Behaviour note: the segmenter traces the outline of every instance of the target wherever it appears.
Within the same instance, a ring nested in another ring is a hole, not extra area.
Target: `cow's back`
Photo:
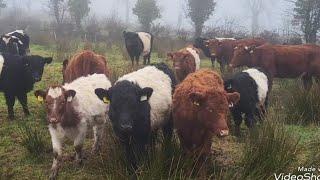
[[[91,51],[84,51],[80,53],[75,55],[70,61],[67,66],[64,72],[64,82],[68,83],[80,77],[95,74],[105,74],[108,78],[109,76],[109,71],[107,67],[107,62],[105,58],[105,57],[96,54]]]

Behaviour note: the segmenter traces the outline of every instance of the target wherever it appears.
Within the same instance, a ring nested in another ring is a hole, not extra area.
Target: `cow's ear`
[[[140,92],[139,95],[140,93],[140,100],[141,102],[146,101],[148,101],[150,98],[153,92],[153,89],[149,87],[145,87],[147,88],[143,88]]]
[[[240,101],[240,94],[237,92],[233,92],[235,93],[227,93],[227,98],[230,109],[232,107]]]
[[[170,52],[168,53],[167,54],[168,59],[173,59],[174,53]]]
[[[71,102],[75,96],[76,95],[76,91],[72,90],[68,90],[63,94],[65,94],[65,98],[67,102]]]
[[[68,58],[67,60],[66,58],[63,62],[63,68],[64,70],[67,66],[69,62]]]
[[[97,88],[99,89],[95,89],[95,93],[98,97],[98,98],[104,102],[105,104],[109,104],[110,103],[110,99],[111,99],[109,95],[109,91],[101,88]]]
[[[192,103],[192,104],[196,106],[200,106],[203,102],[205,99],[205,95],[203,93],[197,92],[191,92],[189,95],[189,99]]]
[[[51,57],[48,57],[44,58],[44,60],[46,64],[50,64],[53,60],[53,58]]]
[[[41,102],[45,101],[46,95],[47,94],[46,91],[40,90],[38,90],[34,92],[34,94],[38,101]]]

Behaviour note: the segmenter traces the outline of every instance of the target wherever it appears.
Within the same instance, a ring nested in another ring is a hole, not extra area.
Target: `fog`
[[[206,23],[206,25],[215,25],[226,19],[233,19],[239,24],[250,30],[250,14],[245,0],[217,0],[217,5],[213,15],[211,17]],[[161,8],[162,17],[154,23],[159,23],[175,27],[181,19],[181,25],[185,28],[191,28],[190,20],[186,18],[184,11],[185,7],[185,0],[158,0],[158,3]],[[270,30],[279,28],[285,16],[284,12],[291,8],[292,8],[292,3],[290,3],[285,0],[275,0],[263,9],[265,10],[260,17],[260,28]],[[124,19],[125,15],[125,8],[123,0],[91,0],[91,15],[95,15],[99,17],[104,17],[111,14],[116,15]],[[47,13],[45,6],[46,0],[11,0],[7,2],[9,7],[18,6],[26,7],[29,2],[32,10],[31,13],[35,13],[39,15]],[[130,14],[130,23],[137,23],[137,18],[132,14]],[[130,10],[135,5],[136,0],[130,0]],[[264,0],[268,2],[273,0]]]

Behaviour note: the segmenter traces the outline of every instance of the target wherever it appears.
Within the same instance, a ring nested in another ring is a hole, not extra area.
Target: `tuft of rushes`
[[[294,164],[297,160],[299,153],[300,149],[298,145],[299,139],[293,133],[288,131],[282,121],[282,117],[274,112],[269,114],[262,125],[252,130],[246,140],[243,153],[241,160],[239,164],[239,169],[235,172],[234,176],[237,179],[271,179],[274,173],[284,173],[290,171],[290,165]]]
[[[286,111],[287,116],[286,119],[287,123],[301,125],[308,125],[312,124],[319,125],[320,123],[319,119],[320,113],[320,95],[319,97],[320,91],[320,86],[318,85],[313,85],[313,86],[309,91],[299,88],[292,89],[291,96],[288,103],[287,102]]]
[[[22,138],[22,140],[21,145],[28,150],[29,153],[35,156],[37,156],[46,152],[47,148],[47,145],[45,139],[45,135],[41,131],[37,129],[32,127],[26,123],[23,123],[19,128],[19,133]]]

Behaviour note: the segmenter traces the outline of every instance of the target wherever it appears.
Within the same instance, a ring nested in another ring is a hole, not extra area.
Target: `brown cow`
[[[200,69],[200,60],[199,53],[200,53],[199,49],[195,48],[195,47],[191,45],[187,47],[180,50],[176,52],[172,52],[167,54],[170,60],[171,59],[173,62],[173,64],[177,78],[180,82],[183,81],[188,74],[195,72],[195,71]]]
[[[228,65],[230,62],[233,56],[234,50],[238,45],[243,44],[247,46],[253,46],[251,45],[259,46],[264,44],[267,42],[263,39],[259,38],[254,38],[256,39],[251,39],[231,40],[214,40],[216,39],[206,41],[206,46],[210,49],[211,55],[212,57],[216,57],[218,62],[220,63],[220,68],[221,72],[224,72],[225,68],[225,65]]]
[[[95,74],[105,74],[108,78],[110,74],[110,72],[107,66],[107,61],[105,57],[97,54],[91,51],[85,50],[73,56],[70,61],[66,60],[63,63],[63,80],[65,83],[69,83],[78,78],[84,76]]]
[[[203,160],[211,151],[212,137],[215,134],[219,136],[223,136],[228,135],[229,131],[227,124],[227,116],[229,109],[228,105],[237,103],[240,99],[239,93],[227,93],[224,89],[223,81],[218,73],[206,69],[204,70],[200,70],[187,76],[185,80],[177,87],[173,97],[173,112],[174,124],[184,151],[189,155],[200,154]]]
[[[239,46],[236,50],[233,58],[230,64],[233,68],[241,66],[256,67],[260,67],[267,71],[274,78],[296,78],[302,75],[303,82],[306,89],[310,88],[312,84],[312,77],[314,76],[320,79],[320,46],[308,44],[306,45],[273,45],[267,44],[259,47],[251,46],[252,47],[244,46]]]

